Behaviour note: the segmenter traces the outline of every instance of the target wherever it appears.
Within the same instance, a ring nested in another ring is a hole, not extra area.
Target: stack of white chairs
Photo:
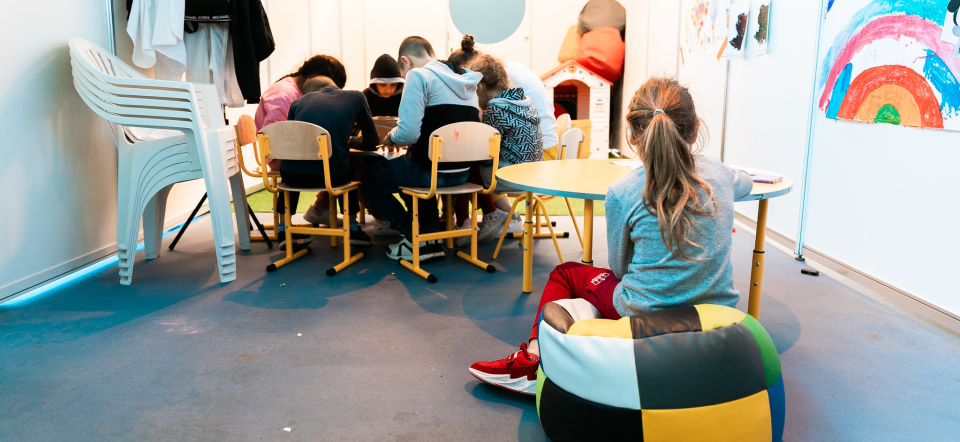
[[[73,79],[76,90],[87,105],[110,124],[116,139],[118,154],[118,249],[121,284],[130,285],[141,217],[143,221],[146,259],[158,258],[167,196],[172,184],[203,178],[209,201],[220,283],[236,280],[236,257],[228,180],[235,196],[237,225],[242,249],[249,250],[249,232],[246,202],[237,160],[236,135],[233,128],[224,124],[219,105],[220,101],[214,85],[151,79],[141,74],[108,51],[86,40],[74,38],[69,41]],[[133,128],[168,130],[139,137]]]

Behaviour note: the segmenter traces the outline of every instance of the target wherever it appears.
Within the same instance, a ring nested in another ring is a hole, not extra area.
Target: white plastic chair
[[[220,282],[225,283],[236,279],[235,247],[228,189],[228,176],[234,195],[243,195],[244,190],[237,161],[237,149],[233,127],[225,125],[220,115],[218,94],[214,85],[160,80],[147,78],[104,49],[86,40],[76,38],[69,40],[72,70],[75,88],[83,100],[92,110],[111,124],[118,148],[118,250],[121,284],[130,285],[141,215],[143,219],[146,259],[158,258],[166,200],[170,187],[175,183],[203,178],[208,195]],[[132,142],[122,126],[174,130],[182,133],[148,141]],[[246,199],[238,196],[235,200],[238,230],[242,249],[249,250],[249,229],[246,216]]]

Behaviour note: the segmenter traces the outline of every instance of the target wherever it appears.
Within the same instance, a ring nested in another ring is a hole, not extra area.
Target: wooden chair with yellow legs
[[[237,146],[238,160],[241,171],[248,176],[255,178],[261,178],[261,172],[264,167],[260,162],[256,125],[253,118],[248,115],[241,115],[235,127]],[[266,241],[272,249],[272,242],[280,239],[275,230],[279,221],[279,215],[276,210],[277,199],[277,195],[273,193],[273,206],[274,224],[259,224],[258,220],[254,219],[260,229],[260,236],[251,234],[251,241]],[[251,170],[246,166],[242,148],[247,145],[251,145],[257,166]],[[276,182],[280,175],[279,172],[267,172],[272,181],[273,187],[276,187]],[[270,230],[274,230],[274,235],[267,235],[263,229]],[[255,218],[255,214],[251,215]]]
[[[535,201],[535,220],[533,224],[533,230],[532,238],[552,238],[561,263],[565,262],[563,258],[556,237],[566,237],[570,235],[565,232],[557,233],[553,231],[554,223],[550,220],[544,203],[554,198],[553,196],[534,194]],[[560,160],[568,159],[568,155],[573,155],[575,159],[579,154],[583,139],[582,130],[574,128],[566,131],[560,138],[558,153]],[[505,192],[506,195],[516,197],[509,213],[508,219],[512,219],[518,205],[526,200],[526,192]],[[565,198],[566,204],[582,247],[583,245],[583,237],[577,221],[569,198]],[[502,244],[508,233],[509,223],[506,224],[502,232],[493,256],[496,259],[502,246]],[[510,236],[515,239],[523,240],[523,233],[515,233]],[[546,234],[541,231],[543,226],[549,227],[550,233]],[[547,219],[545,223],[540,221],[541,216]]]
[[[260,147],[260,162],[265,165],[268,158],[283,160],[321,160],[324,174],[325,188],[296,188],[272,179],[265,168],[261,168],[261,175],[266,189],[274,194],[282,193],[285,210],[284,214],[286,242],[286,257],[267,266],[266,271],[271,272],[311,252],[308,247],[294,253],[292,234],[301,234],[331,236],[331,247],[337,247],[337,237],[342,238],[344,258],[342,262],[326,271],[327,276],[332,276],[364,257],[362,252],[351,256],[349,209],[349,192],[357,189],[360,183],[355,182],[335,187],[331,185],[329,161],[332,154],[332,146],[329,133],[324,128],[305,122],[286,121],[275,123],[263,128],[258,136]],[[296,226],[291,223],[291,211],[289,192],[303,192],[314,194],[320,191],[326,191],[330,196],[330,204],[331,228],[323,228]],[[344,223],[341,228],[336,228],[336,198],[342,195]]]
[[[403,259],[399,260],[400,264],[434,284],[437,280],[436,276],[420,268],[420,242],[444,240],[448,248],[452,248],[454,238],[470,237],[470,254],[457,250],[458,257],[491,273],[495,273],[495,267],[477,259],[477,195],[481,193],[490,194],[496,186],[495,176],[491,181],[490,187],[485,189],[482,185],[467,183],[457,186],[437,188],[438,164],[442,162],[471,162],[493,160],[493,169],[497,168],[500,149],[500,133],[492,127],[481,123],[471,122],[462,122],[444,126],[431,133],[429,153],[431,161],[431,188],[423,188],[401,187],[402,192],[412,197],[413,218],[412,223],[412,262]],[[424,199],[426,204],[434,204],[433,198],[438,195],[444,197],[447,231],[425,234],[419,232],[419,201]],[[471,195],[471,229],[452,230],[453,217],[451,199],[451,195]]]

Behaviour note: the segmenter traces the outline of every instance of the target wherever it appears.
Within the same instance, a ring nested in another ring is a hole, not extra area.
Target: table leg
[[[584,218],[583,241],[583,254],[582,263],[589,266],[593,266],[592,254],[593,238],[593,218],[594,200],[584,200]]]
[[[533,223],[533,212],[536,206],[532,192],[526,192],[526,199],[525,203],[526,207],[523,235],[523,293],[532,293],[532,262],[533,258],[532,245]]]
[[[753,254],[749,292],[748,309],[748,313],[756,319],[759,319],[759,313],[764,265],[764,254],[765,236],[768,200],[764,199],[759,201],[759,208],[757,220],[756,237],[755,248]]]

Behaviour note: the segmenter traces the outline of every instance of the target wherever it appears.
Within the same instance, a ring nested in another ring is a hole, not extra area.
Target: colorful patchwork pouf
[[[615,321],[602,319],[594,307],[583,299],[550,302],[543,308],[539,324],[540,368],[537,387],[537,409],[544,430],[552,441],[618,440],[679,442],[684,441],[781,441],[784,423],[784,390],[778,353],[771,338],[757,320],[733,308],[714,305],[700,305],[648,313]]]

